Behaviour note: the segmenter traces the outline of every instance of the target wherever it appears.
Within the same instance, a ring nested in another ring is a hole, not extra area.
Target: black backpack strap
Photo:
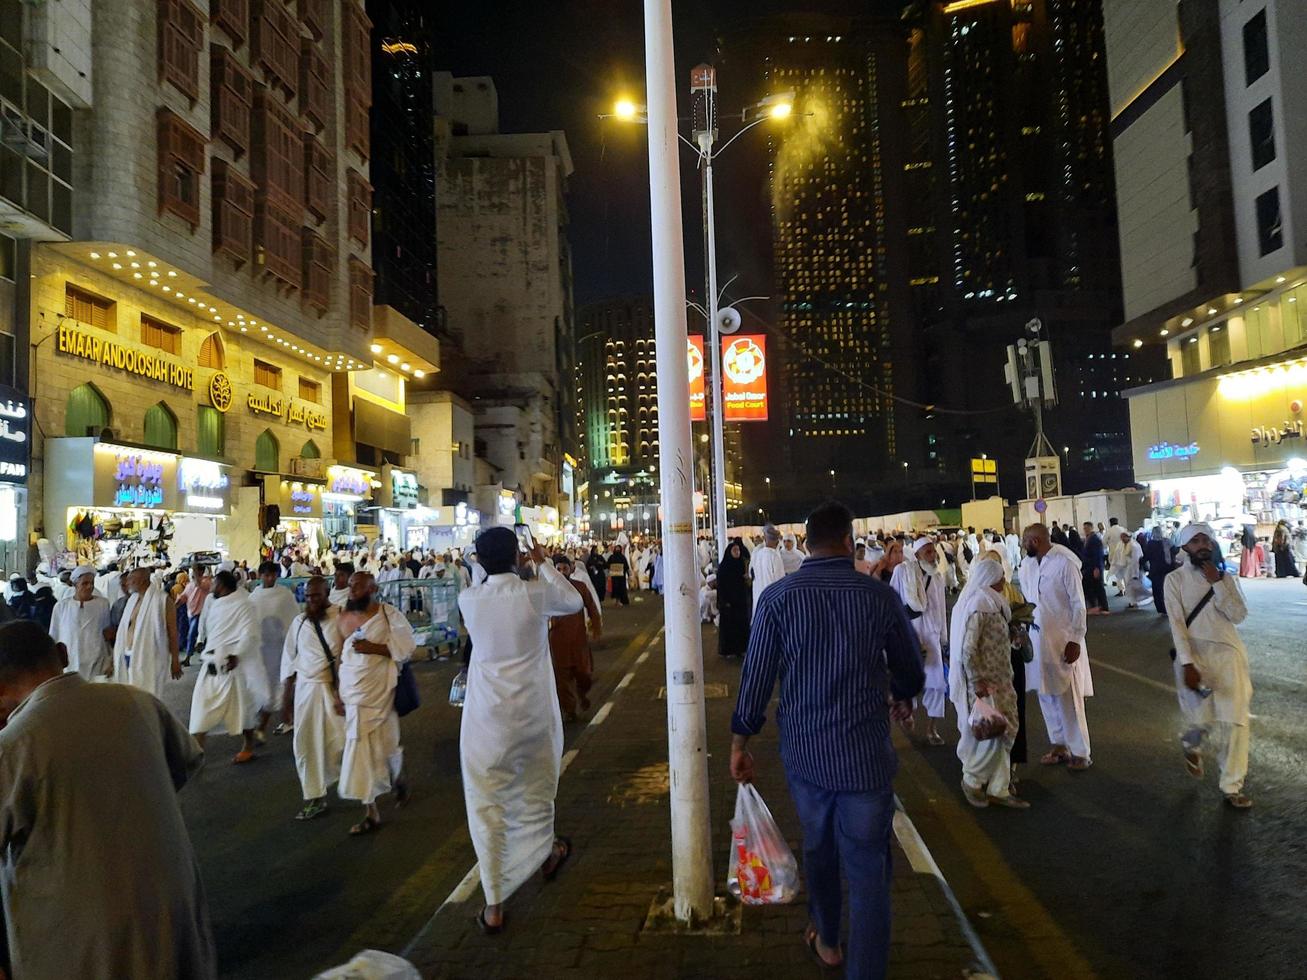
[[[1205,607],[1214,597],[1214,587],[1209,587],[1208,591],[1200,600],[1195,607],[1186,617],[1185,622],[1186,628],[1190,627],[1197,617]]]

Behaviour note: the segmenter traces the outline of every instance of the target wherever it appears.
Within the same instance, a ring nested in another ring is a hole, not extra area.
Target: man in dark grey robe
[[[216,977],[216,957],[200,875],[175,793],[203,763],[203,753],[185,729],[156,697],[129,685],[88,684],[78,673],[65,674],[66,651],[33,622],[16,622],[0,627],[0,796],[0,888],[9,952],[10,977],[155,980]]]

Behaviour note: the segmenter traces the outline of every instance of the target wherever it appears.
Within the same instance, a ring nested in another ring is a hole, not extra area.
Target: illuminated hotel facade
[[[1138,478],[1150,485],[1156,517],[1210,520],[1251,515],[1260,526],[1306,518],[1307,455],[1304,408],[1307,395],[1307,249],[1299,229],[1307,226],[1307,142],[1290,121],[1303,118],[1307,97],[1294,79],[1307,28],[1296,5],[1272,0],[1146,5],[1108,0],[1105,5],[1117,159],[1117,187],[1123,217],[1120,244],[1125,276],[1125,318],[1113,336],[1123,350],[1163,350],[1172,379],[1128,391],[1134,464]]]

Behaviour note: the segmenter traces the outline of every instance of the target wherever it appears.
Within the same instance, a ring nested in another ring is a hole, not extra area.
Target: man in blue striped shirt
[[[921,648],[900,600],[887,585],[855,571],[852,517],[846,507],[832,501],[813,512],[806,523],[810,556],[794,573],[765,589],[757,605],[732,726],[731,772],[738,782],[752,782],[754,765],[746,743],[765,723],[765,711],[778,677],[782,684],[777,715],[781,758],[804,833],[804,864],[811,920],[804,939],[824,965],[834,967],[842,962],[839,940],[841,912],[840,864],[849,880],[850,934],[845,976],[853,980],[885,977],[888,963],[890,919],[890,839],[893,811],[892,780],[898,767],[890,736],[890,716],[910,725],[913,699],[925,686]]]

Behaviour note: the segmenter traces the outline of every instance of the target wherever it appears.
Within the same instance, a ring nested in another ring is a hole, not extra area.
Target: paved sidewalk
[[[654,898],[671,880],[664,702],[657,695],[664,682],[661,639],[657,637],[631,683],[615,694],[611,712],[575,743],[579,752],[561,780],[557,829],[574,840],[575,854],[555,883],[529,882],[507,904],[507,929],[497,937],[482,936],[472,919],[483,903],[479,887],[466,902],[444,906],[407,953],[427,978],[623,978],[766,978],[770,980],[821,973],[800,938],[807,919],[803,895],[791,906],[743,909],[739,935],[691,936],[645,933],[641,929]],[[893,891],[894,915],[890,976],[915,980],[965,977],[976,971],[975,958],[935,876],[914,872],[896,841]],[[715,631],[705,630],[706,684],[725,685],[726,696],[709,699],[708,708],[714,871],[723,889],[736,787],[728,774],[730,720],[740,668],[715,657]],[[784,788],[773,725],[753,745],[759,768],[758,787],[798,854],[798,824]]]

